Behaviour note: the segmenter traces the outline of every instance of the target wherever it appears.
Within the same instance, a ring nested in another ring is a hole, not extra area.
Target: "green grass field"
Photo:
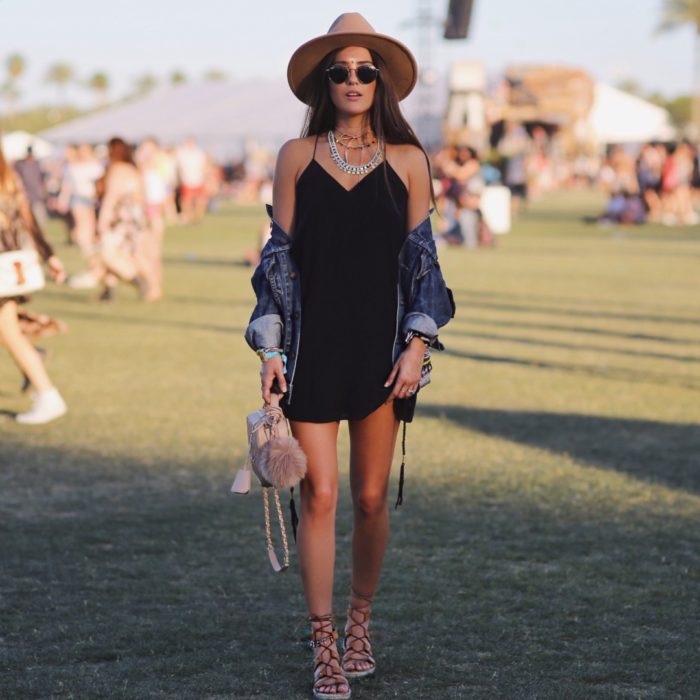
[[[392,514],[392,536],[372,623],[379,674],[353,684],[353,698],[700,698],[700,233],[697,228],[602,229],[580,223],[580,215],[598,210],[598,198],[580,193],[554,196],[532,207],[496,250],[443,250],[441,265],[458,304],[457,316],[441,335],[448,350],[434,359],[433,383],[420,395],[417,419],[408,429],[407,483],[403,508]],[[28,405],[10,357],[0,355],[0,698],[311,698],[311,652],[300,644],[307,634],[295,556],[290,574],[274,576],[266,560],[260,491],[236,498],[227,492],[245,453],[244,416],[259,405],[258,361],[241,337],[252,306],[251,269],[240,264],[244,251],[255,245],[264,209],[225,207],[198,227],[170,229],[166,246],[167,300],[155,305],[140,305],[132,288],[121,288],[117,304],[104,306],[92,301],[93,293],[52,286],[35,297],[31,307],[67,321],[69,334],[47,340],[50,372],[71,405],[68,417],[44,427],[18,427],[11,416]],[[343,611],[349,580],[350,511],[345,466],[339,511],[336,610]],[[79,265],[75,251],[62,245],[63,232],[55,225],[50,233],[71,270]],[[339,445],[343,464],[348,459],[345,430]]]

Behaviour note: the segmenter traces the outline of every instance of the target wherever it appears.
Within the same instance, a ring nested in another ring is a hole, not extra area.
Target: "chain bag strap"
[[[279,493],[280,489],[294,487],[306,473],[306,458],[297,441],[292,436],[286,419],[280,406],[280,396],[273,393],[269,404],[247,416],[248,451],[244,467],[239,470],[231,488],[232,493],[247,494],[251,489],[251,470],[263,488],[263,502],[265,523],[266,545],[270,562],[275,572],[285,571],[289,566],[289,551],[287,535]],[[270,490],[272,490],[279,527],[282,550],[282,564],[273,547],[270,508]],[[294,526],[294,508],[291,522]]]

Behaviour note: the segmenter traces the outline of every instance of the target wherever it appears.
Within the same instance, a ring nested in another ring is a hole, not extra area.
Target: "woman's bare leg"
[[[303,586],[310,615],[325,615],[332,611],[333,582],[335,557],[335,527],[338,486],[337,450],[338,422],[326,423],[313,423],[297,421],[290,421],[293,435],[297,438],[307,457],[308,463],[307,475],[301,484],[301,504],[299,525],[297,535],[297,546]]]
[[[394,415],[392,403],[384,404],[364,419],[349,422],[351,448],[350,469],[350,482],[353,500],[354,520],[352,551],[352,587],[358,593],[372,596],[378,581],[388,538],[388,508],[387,503],[388,483],[399,424]]]
[[[308,465],[307,475],[301,483],[301,511],[297,535],[297,548],[304,591],[310,615],[314,617],[326,616],[332,613],[333,585],[335,557],[335,528],[338,485],[337,448],[338,422],[316,423],[290,421],[293,435],[297,438],[307,457]],[[334,679],[328,676],[328,685],[316,686],[317,690],[330,694],[348,692],[347,682],[340,682],[341,674]],[[326,661],[336,654],[334,645],[327,644],[315,650],[315,654]],[[329,622],[311,621],[315,639],[329,631]],[[340,663],[336,660],[334,668],[340,674]]]
[[[364,419],[349,422],[351,448],[350,467],[350,477],[354,514],[354,522],[352,542],[352,577],[350,605],[359,608],[367,607],[377,585],[388,539],[389,519],[387,500],[389,478],[399,424],[394,415],[393,403],[385,403]],[[362,671],[372,667],[371,663],[363,661],[352,661],[348,670]]]
[[[6,301],[0,305],[0,342],[7,348],[17,365],[29,379],[32,385],[37,392],[47,391],[53,387],[41,357],[27,338],[22,334],[17,315],[17,304],[13,301]]]

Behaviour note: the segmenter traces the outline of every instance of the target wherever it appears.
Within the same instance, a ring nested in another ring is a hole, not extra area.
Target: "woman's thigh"
[[[302,493],[308,486],[313,491],[321,489],[331,489],[337,492],[338,475],[337,452],[337,438],[339,426],[339,422],[317,423],[289,420],[293,436],[298,440],[307,458],[307,474],[302,483]]]
[[[389,478],[399,425],[399,421],[395,418],[392,401],[382,405],[362,420],[349,421],[350,443],[351,451],[350,462],[351,470],[350,474],[351,486],[354,495],[361,491],[367,491],[373,494],[377,494],[385,492]]]

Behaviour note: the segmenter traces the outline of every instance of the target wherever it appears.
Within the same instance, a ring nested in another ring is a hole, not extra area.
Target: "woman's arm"
[[[292,232],[295,204],[295,189],[299,166],[300,140],[293,140],[285,143],[279,151],[275,167],[273,183],[273,210],[276,223],[291,236]],[[261,385],[263,402],[269,403],[271,398],[271,391],[273,383],[276,379],[281,392],[286,392],[287,388],[281,355],[276,355],[263,362],[261,370]],[[259,286],[263,284],[269,284],[260,266],[254,274],[253,285],[258,295],[258,305],[260,305],[260,295],[272,301],[273,296],[270,290],[260,290]],[[282,319],[276,320],[273,313],[266,324],[267,328],[271,321],[280,326],[278,333],[282,337]],[[262,311],[269,314],[269,308],[266,312],[257,308],[253,315]]]
[[[273,208],[275,219],[282,229],[291,236],[292,232],[295,203],[296,181],[301,160],[300,156],[304,143],[302,139],[295,139],[287,142],[281,147],[276,160],[273,183]]]
[[[55,255],[53,249],[47,240],[34,215],[19,178],[15,176],[15,184],[19,205],[20,213],[27,229],[30,233],[34,242],[36,248],[40,256],[47,264],[52,277],[59,283],[63,282],[65,278],[65,271],[62,263],[59,258]]]
[[[413,146],[401,150],[403,170],[407,175],[408,189],[407,219],[409,232],[421,223],[428,215],[430,207],[430,172],[425,154],[418,147]],[[426,344],[418,337],[414,337],[398,358],[384,386],[390,386],[393,382],[393,389],[387,401],[397,398],[406,398],[417,391],[421,376],[421,368]]]

